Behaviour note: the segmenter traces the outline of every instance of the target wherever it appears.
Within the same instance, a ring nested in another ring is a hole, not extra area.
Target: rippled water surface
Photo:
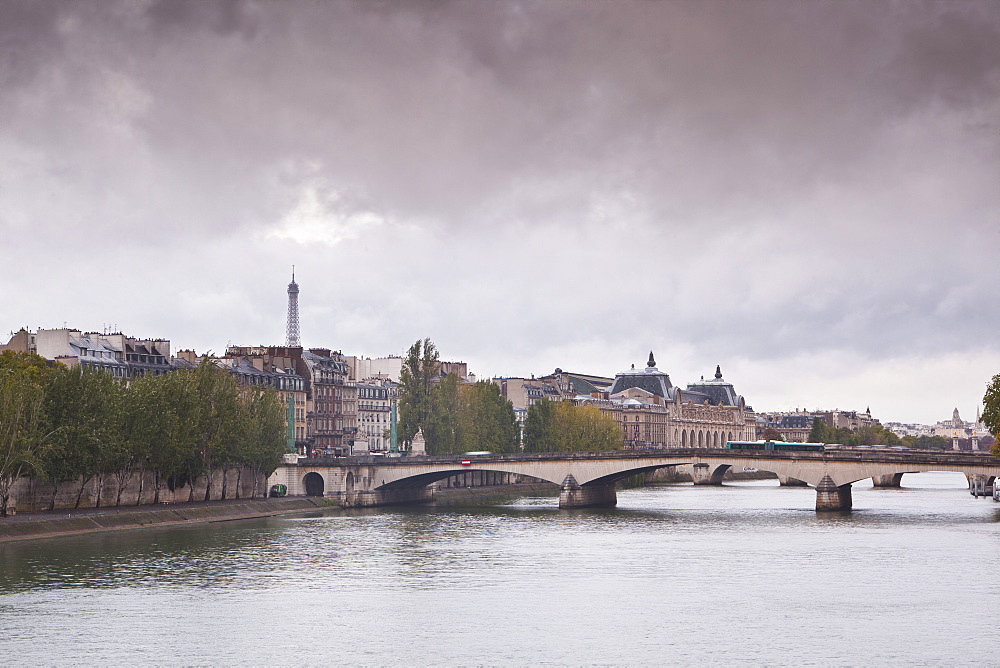
[[[812,489],[778,487],[772,482],[732,484],[720,488],[672,485],[621,491],[616,509],[559,511],[554,498],[524,498],[497,507],[381,509],[104,534],[0,545],[0,641],[4,664],[215,664],[466,665],[652,665],[670,663],[1000,665],[1000,504],[968,495],[961,474],[905,475],[901,491],[855,484],[853,513],[816,515]]]

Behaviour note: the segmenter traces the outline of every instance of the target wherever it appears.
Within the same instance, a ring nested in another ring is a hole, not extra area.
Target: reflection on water
[[[0,632],[8,663],[312,663],[404,665],[646,664],[724,662],[785,664],[946,663],[996,662],[1000,624],[984,613],[1000,600],[996,563],[1000,548],[1000,504],[968,495],[961,474],[905,475],[902,490],[887,490],[856,483],[853,513],[816,515],[811,488],[781,488],[769,481],[713,487],[669,485],[620,491],[617,509],[560,511],[554,498],[522,498],[494,508],[408,508],[318,513],[308,516],[165,528],[0,545]]]

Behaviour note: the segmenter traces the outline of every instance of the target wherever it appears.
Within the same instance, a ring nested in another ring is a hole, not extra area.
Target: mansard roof
[[[714,378],[709,380],[703,380],[693,383],[689,383],[684,394],[685,399],[696,393],[705,397],[714,405],[735,406],[739,405],[740,397],[735,391],[733,385],[723,379],[720,366],[717,366]],[[702,403],[703,399],[693,399],[698,403]]]
[[[616,394],[634,387],[639,388],[663,398],[672,398],[672,386],[668,374],[660,371],[656,368],[654,358],[651,351],[646,368],[642,370],[631,369],[617,374],[609,392],[611,394]]]

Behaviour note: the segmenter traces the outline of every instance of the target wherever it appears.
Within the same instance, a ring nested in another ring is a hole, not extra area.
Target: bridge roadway
[[[344,507],[357,507],[419,503],[433,500],[431,483],[469,471],[491,471],[531,476],[560,485],[560,508],[616,505],[615,483],[623,478],[668,466],[692,465],[695,484],[720,484],[726,470],[748,467],[777,474],[781,479],[796,479],[816,488],[816,511],[845,510],[852,508],[851,484],[868,477],[885,486],[897,485],[902,474],[929,471],[956,471],[991,485],[1000,472],[1000,458],[983,453],[838,447],[821,452],[774,452],[730,450],[722,448],[676,448],[639,451],[568,453],[530,453],[453,456],[303,458],[288,454],[285,464],[272,475],[268,484],[286,484],[290,495],[327,496]]]

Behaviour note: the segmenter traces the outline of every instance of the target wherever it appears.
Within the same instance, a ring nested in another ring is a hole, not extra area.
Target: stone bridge
[[[293,455],[270,477],[269,484],[286,484],[290,495],[327,496],[345,508],[416,503],[434,500],[432,483],[467,471],[493,471],[534,477],[560,485],[560,508],[616,505],[616,481],[667,466],[689,465],[693,467],[695,484],[719,484],[728,469],[742,470],[746,467],[776,473],[782,480],[800,480],[816,489],[816,511],[851,509],[852,505],[851,484],[869,477],[884,486],[897,484],[904,473],[935,471],[956,471],[991,484],[1000,472],[1000,457],[977,453],[837,447],[821,452],[783,452],[743,451],[718,448],[677,448],[656,450],[591,453],[530,453],[460,456],[297,458]]]

